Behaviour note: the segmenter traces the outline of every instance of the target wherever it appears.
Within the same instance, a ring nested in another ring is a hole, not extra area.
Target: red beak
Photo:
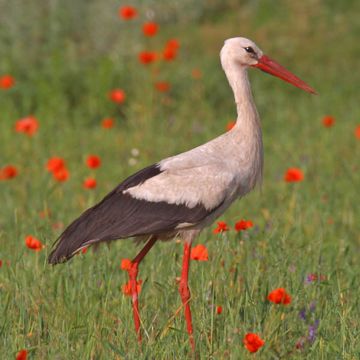
[[[258,61],[257,65],[253,65],[253,67],[257,67],[263,71],[280,78],[285,81],[295,86],[308,92],[313,94],[317,94],[316,91],[303,81],[289,71],[273,60],[264,54]]]

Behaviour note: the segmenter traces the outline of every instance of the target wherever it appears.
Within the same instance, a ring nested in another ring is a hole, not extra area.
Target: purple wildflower
[[[310,312],[314,312],[316,308],[316,303],[317,302],[313,301],[310,303],[309,310]]]
[[[304,308],[302,308],[299,313],[299,317],[303,320],[305,321],[306,319],[306,309]]]
[[[319,324],[319,320],[316,320],[313,325],[310,325],[309,327],[308,336],[308,340],[311,344],[312,343],[315,341],[316,336],[316,332]]]
[[[316,274],[311,273],[307,275],[305,280],[305,284],[310,284],[315,281],[316,281],[317,277]]]

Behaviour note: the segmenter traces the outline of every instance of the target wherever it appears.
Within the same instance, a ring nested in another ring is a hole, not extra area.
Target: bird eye
[[[246,52],[253,54],[255,54],[255,52],[253,48],[251,47],[246,47],[244,48]]]

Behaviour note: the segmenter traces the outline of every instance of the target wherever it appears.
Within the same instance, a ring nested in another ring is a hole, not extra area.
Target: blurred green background
[[[242,344],[244,334],[251,331],[260,334],[266,343],[256,356],[262,359],[355,359],[360,357],[359,334],[359,247],[360,243],[359,176],[360,141],[353,134],[359,122],[360,2],[351,0],[259,1],[132,1],[128,3],[94,0],[33,1],[29,2],[0,0],[0,75],[11,74],[17,82],[13,88],[0,91],[0,168],[13,163],[20,172],[16,178],[0,182],[0,261],[0,346],[3,359],[12,359],[20,348],[29,349],[29,359],[183,358],[189,355],[183,314],[175,315],[180,305],[175,278],[179,275],[181,266],[181,246],[174,242],[157,244],[140,269],[144,284],[140,299],[145,338],[143,350],[139,352],[133,330],[130,300],[122,295],[120,288],[128,279],[118,267],[122,258],[134,256],[139,249],[130,241],[123,241],[77,257],[65,265],[48,267],[45,257],[62,228],[89,206],[99,200],[121,180],[142,167],[205,142],[225,131],[227,123],[236,118],[233,96],[221,68],[218,54],[226,37],[244,36],[254,40],[264,52],[295,73],[318,91],[319,96],[311,96],[279,80],[254,70],[249,70],[256,103],[262,120],[265,152],[265,174],[262,188],[233,205],[223,218],[231,226],[241,218],[251,219],[256,226],[243,235],[231,231],[219,237],[206,229],[199,240],[209,248],[209,263],[194,263],[190,275],[195,332],[200,358],[228,359],[251,358]],[[180,42],[178,57],[172,62],[157,61],[147,67],[138,61],[138,53],[143,50],[161,51],[166,41],[175,38]],[[64,183],[56,183],[45,169],[46,161],[54,155],[63,157],[69,166],[70,178]],[[274,307],[265,301],[268,290],[285,286],[294,299],[289,307]],[[17,120],[31,114],[39,120],[39,131],[32,137],[16,133],[14,127]],[[282,177],[288,167],[300,167],[306,177],[300,184],[286,184]],[[25,247],[24,238],[28,233],[39,238],[47,247],[36,254]],[[121,5],[134,5],[140,14],[132,21],[120,20],[118,10]],[[154,38],[145,38],[140,27],[147,21],[156,21],[161,27]],[[112,88],[122,88],[127,95],[121,107],[109,101],[108,93]],[[84,163],[88,154],[98,154],[103,161],[100,170],[88,170]],[[82,189],[83,178],[95,176],[99,184],[95,190]],[[160,93],[153,87],[155,81],[167,81],[171,86],[170,92]],[[115,128],[107,130],[101,128],[100,121],[107,117],[115,118]],[[309,273],[323,274],[327,280],[304,284]],[[324,115],[333,115],[336,123],[328,129],[322,125]],[[309,342],[309,328],[318,321],[316,339]],[[42,219],[38,213],[49,208],[52,216]],[[219,317],[213,311],[216,304],[226,309]],[[298,315],[304,308],[308,313],[305,321]],[[315,303],[315,310],[308,310]]]

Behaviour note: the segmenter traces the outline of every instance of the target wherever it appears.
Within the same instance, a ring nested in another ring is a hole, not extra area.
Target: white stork
[[[87,210],[67,227],[58,239],[49,257],[49,263],[54,264],[67,261],[83,248],[93,244],[117,239],[132,238],[146,242],[145,246],[133,260],[129,271],[135,328],[139,341],[141,341],[140,323],[137,288],[136,284],[139,264],[157,240],[166,240],[178,237],[184,242],[184,251],[182,271],[179,290],[184,308],[190,343],[193,350],[195,346],[189,301],[188,275],[191,246],[193,241],[203,229],[224,213],[231,203],[250,192],[262,180],[263,153],[262,136],[259,116],[253,100],[247,73],[248,67],[255,67],[280,78],[310,93],[316,94],[313,89],[297,77],[268,57],[251,41],[245,38],[239,37],[226,40],[220,54],[222,67],[233,90],[238,114],[236,124],[232,130],[204,144],[186,152],[164,159],[139,171],[122,182],[101,201]]]

